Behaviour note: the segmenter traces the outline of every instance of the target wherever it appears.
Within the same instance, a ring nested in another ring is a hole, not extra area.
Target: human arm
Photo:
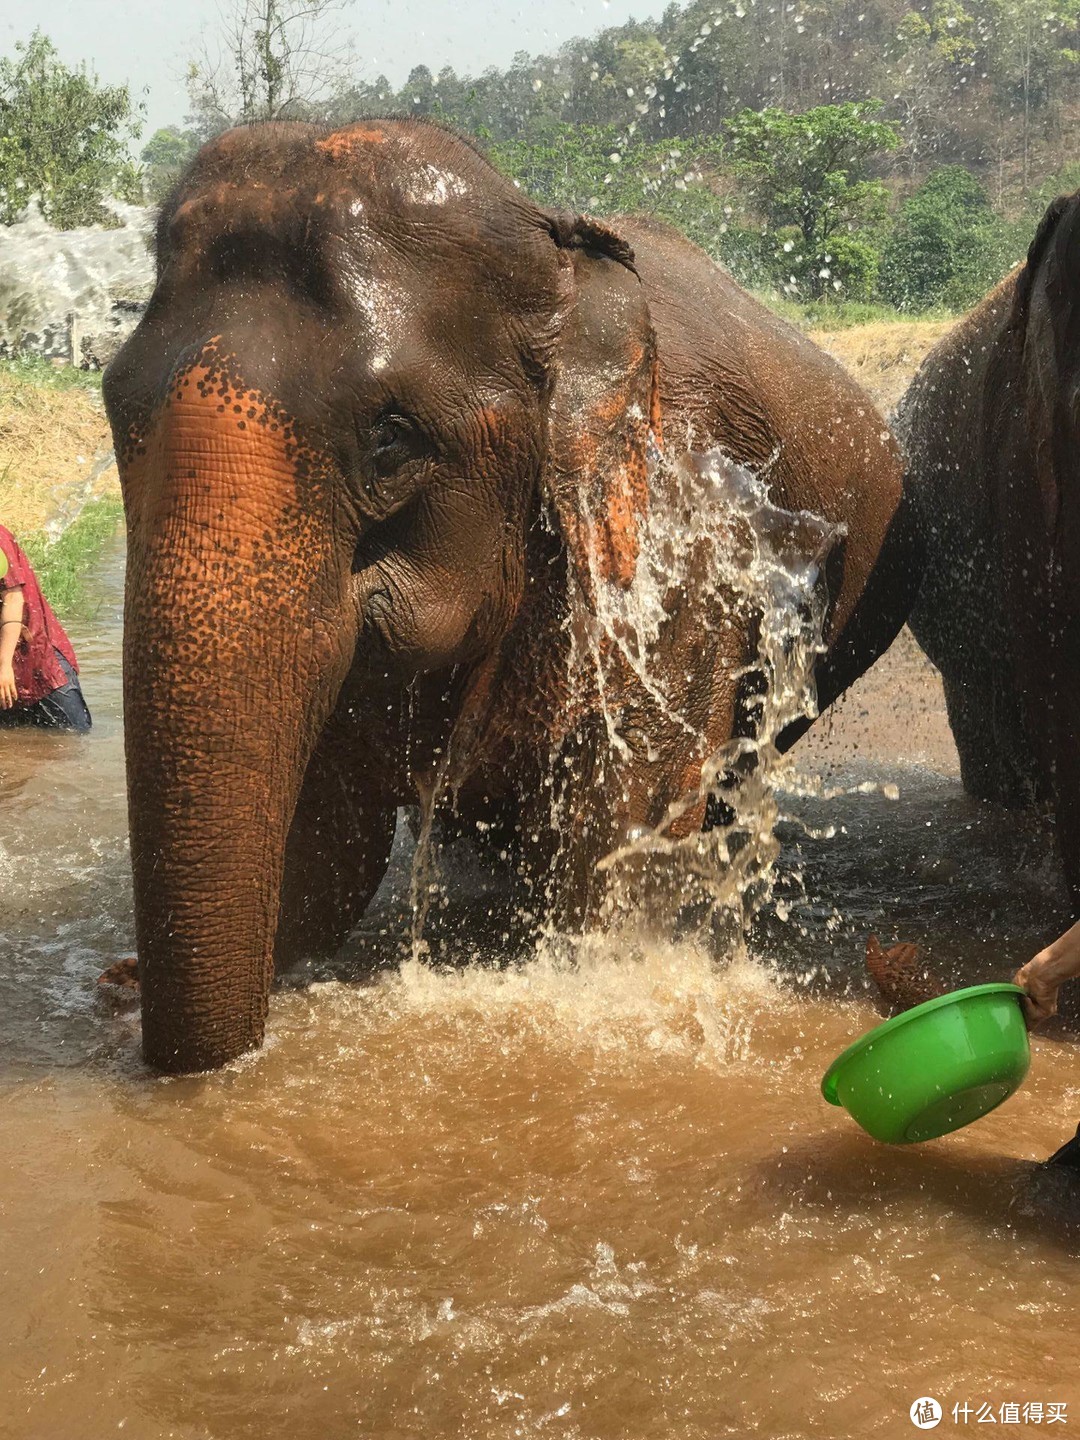
[[[1058,989],[1063,982],[1080,976],[1080,921],[1039,952],[1017,972],[1014,981],[1026,990],[1027,995],[1023,1003],[1028,1024],[1033,1026],[1054,1015],[1057,1010]]]
[[[3,601],[0,605],[0,710],[11,709],[18,700],[13,665],[15,651],[21,637],[24,614],[24,600],[21,585],[3,590]]]

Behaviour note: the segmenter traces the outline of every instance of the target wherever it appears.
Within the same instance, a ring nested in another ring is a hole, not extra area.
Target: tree
[[[987,0],[990,12],[989,27],[988,63],[997,81],[1002,108],[1017,108],[1020,112],[1022,127],[1022,185],[1027,189],[1029,178],[1030,144],[1033,112],[1047,108],[1057,81],[1076,67],[1079,56],[1075,47],[1080,10],[1077,0],[1060,0],[1054,4],[1041,3],[1037,0]]]
[[[73,70],[63,65],[53,44],[39,29],[27,41],[16,44],[14,57],[0,60],[0,222],[11,225],[35,196],[45,218],[60,229],[112,221],[104,203],[120,179],[130,184],[128,142],[140,133],[139,109],[133,107],[127,86],[104,86],[85,65]]]
[[[727,123],[728,153],[735,173],[766,225],[776,231],[791,230],[784,240],[780,266],[795,277],[802,292],[817,297],[843,279],[833,268],[832,242],[882,220],[888,195],[881,181],[865,177],[871,159],[882,152],[895,149],[899,141],[895,124],[873,120],[881,107],[880,101],[870,101],[818,107],[797,115],[772,107],[758,112],[746,110]],[[859,273],[865,275],[866,255],[857,258]]]
[[[727,0],[722,5],[713,0],[693,0],[683,11],[672,8],[665,14],[660,37],[670,60],[661,85],[662,108],[672,123],[670,133],[682,135],[715,132],[722,122],[746,106],[759,106],[768,98],[764,87],[768,58],[757,44],[750,23],[756,6],[737,0]]]
[[[203,140],[233,125],[270,120],[308,118],[345,86],[348,46],[328,35],[328,17],[344,8],[346,0],[234,0],[234,8],[225,23],[224,52],[212,58],[208,51],[189,65],[187,84],[192,109],[188,121]]]
[[[145,184],[150,199],[158,203],[165,197],[175,184],[184,168],[199,148],[199,136],[192,130],[182,130],[176,126],[169,126],[156,131],[141,152]]]
[[[944,166],[933,172],[923,185],[905,201],[882,255],[880,286],[883,296],[899,308],[918,312],[938,305],[961,309],[973,304],[996,282],[1022,251],[1022,244],[1015,242],[1010,227],[993,214],[985,191],[976,178],[960,166]]]
[[[418,115],[429,115],[436,107],[436,93],[434,81],[429,68],[422,64],[413,68],[399,97],[403,108],[408,113]]]

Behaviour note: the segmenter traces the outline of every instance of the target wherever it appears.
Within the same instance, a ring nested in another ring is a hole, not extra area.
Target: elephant
[[[597,862],[644,826],[687,835],[710,823],[701,762],[753,720],[753,619],[711,595],[688,540],[684,588],[661,596],[657,625],[663,696],[595,620],[636,596],[651,516],[666,508],[706,528],[725,525],[715,487],[663,457],[712,446],[765,477],[775,505],[822,516],[836,542],[823,558],[829,605],[816,681],[823,707],[891,643],[911,604],[900,452],[874,406],[830,358],[762,307],[689,241],[652,219],[604,220],[545,211],[450,129],[412,118],[360,120],[337,130],[293,121],[227,131],[201,149],[162,208],[155,232],[156,286],[143,318],[102,378],[121,479],[127,526],[124,663],[125,738],[144,1058],[163,1072],[209,1070],[262,1043],[274,966],[338,949],[362,915],[386,871],[398,808],[451,790],[456,825],[517,852],[547,914],[572,927],[595,923],[602,881]]]
[[[941,673],[964,786],[975,797],[1009,807],[1048,806],[1074,911],[1080,915],[1080,492],[1074,454],[1078,433],[1074,345],[1080,323],[1080,194],[1055,199],[1040,222],[1024,263],[1013,271],[928,354],[898,408],[895,425],[907,458],[906,487],[924,570],[909,622],[919,643]]]

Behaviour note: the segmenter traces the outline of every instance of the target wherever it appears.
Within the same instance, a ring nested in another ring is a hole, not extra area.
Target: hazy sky
[[[607,26],[662,13],[666,0],[482,0],[351,0],[339,22],[352,35],[360,68],[370,79],[382,71],[399,86],[414,64],[424,63],[435,73],[447,63],[460,72],[476,73],[490,65],[506,65],[516,51],[545,52],[571,37],[590,34]],[[133,93],[147,89],[148,122],[143,139],[157,126],[181,122],[187,105],[183,81],[185,61],[215,36],[225,0],[41,0],[33,6],[22,0],[0,0],[0,51],[6,54],[37,25],[54,41],[67,64],[87,59],[105,81],[130,83]]]

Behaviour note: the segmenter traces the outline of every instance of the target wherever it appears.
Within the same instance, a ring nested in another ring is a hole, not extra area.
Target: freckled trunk
[[[354,636],[343,622],[348,561],[337,556],[318,499],[282,462],[236,431],[218,433],[176,403],[160,422],[138,493],[129,502],[129,567],[126,596],[124,674],[126,742],[137,939],[142,981],[143,1051],[149,1064],[166,1071],[199,1071],[220,1065],[262,1041],[270,985],[286,839],[306,766],[344,676]]]

